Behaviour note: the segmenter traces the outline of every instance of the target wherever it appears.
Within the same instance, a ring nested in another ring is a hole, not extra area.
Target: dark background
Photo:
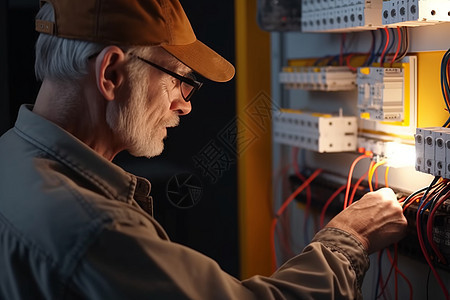
[[[161,156],[151,159],[135,158],[125,153],[119,154],[114,161],[126,170],[149,179],[152,183],[152,191],[155,217],[164,227],[173,241],[181,243],[197,250],[216,260],[224,270],[237,277],[239,272],[239,263],[237,217],[237,186],[236,159],[233,148],[226,148],[219,138],[219,132],[233,127],[229,125],[235,117],[235,84],[233,80],[225,84],[206,81],[202,88],[192,99],[193,110],[189,115],[182,117],[180,126],[169,130],[169,137],[166,141],[166,149]],[[34,30],[34,16],[38,9],[38,0],[10,0],[0,2],[0,134],[13,126],[20,105],[24,103],[33,103],[40,85],[34,77],[34,44],[38,34]],[[234,64],[235,58],[234,29],[234,1],[185,0],[181,2],[190,20],[198,39],[207,44]],[[166,193],[168,180],[179,173],[195,174],[201,181],[203,192],[199,202],[194,207],[187,209],[176,208],[168,200]],[[194,164],[194,157],[199,157],[211,142],[219,146],[232,163],[218,173],[215,182]]]

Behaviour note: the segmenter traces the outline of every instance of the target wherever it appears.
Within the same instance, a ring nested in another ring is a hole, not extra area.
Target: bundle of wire
[[[366,66],[370,66],[377,61],[379,61],[380,65],[384,64],[387,57],[390,56],[390,66],[397,62],[401,61],[407,54],[409,50],[409,35],[407,27],[397,27],[396,29],[392,28],[390,29],[386,28],[380,29],[376,31],[371,31],[372,39],[372,44],[365,63]],[[375,46],[377,43],[377,37],[376,39],[377,32],[380,37],[379,39],[378,48]],[[390,53],[393,48],[395,44],[395,52],[390,54]]]
[[[436,176],[432,181],[428,187],[419,190],[413,193],[404,201],[403,205],[404,211],[415,202],[417,205],[416,220],[416,224],[419,243],[423,254],[433,274],[441,288],[446,298],[449,299],[449,293],[446,287],[434,266],[432,258],[435,256],[440,263],[447,264],[447,262],[433,239],[433,231],[436,212],[450,196],[450,180]],[[441,82],[441,87],[445,105],[448,112],[450,112],[450,103],[449,99],[450,91],[449,83],[450,63],[450,48],[444,55],[441,64],[440,78]],[[449,127],[450,121],[449,117],[442,127]]]
[[[398,27],[396,28],[384,28],[370,31],[371,33],[371,45],[368,52],[356,52],[350,50],[352,42],[359,35],[355,34],[348,38],[348,34],[344,33],[341,36],[340,50],[338,55],[330,55],[317,59],[313,64],[313,66],[346,66],[351,70],[355,72],[357,67],[370,66],[377,62],[379,62],[381,66],[386,62],[390,63],[390,66],[402,60],[407,54],[409,50],[409,35],[407,27]],[[359,62],[355,63],[358,59]]]
[[[417,203],[416,225],[417,233],[419,242],[423,255],[446,298],[449,299],[449,293],[439,274],[435,268],[431,257],[435,256],[440,263],[447,264],[447,262],[433,239],[433,230],[436,213],[438,209],[450,196],[450,180],[437,177],[436,176],[429,186],[415,192],[408,197],[403,203],[403,209],[405,210],[414,203]]]

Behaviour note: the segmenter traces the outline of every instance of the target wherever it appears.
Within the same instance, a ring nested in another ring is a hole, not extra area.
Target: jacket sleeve
[[[141,228],[127,224],[116,224],[104,230],[80,262],[72,277],[68,294],[81,296],[90,299],[303,299],[356,299],[361,297],[360,286],[363,275],[368,267],[368,259],[361,245],[350,235],[336,229],[324,229],[317,234],[311,244],[307,246],[303,252],[286,263],[270,277],[256,276],[241,282],[221,270],[217,263],[211,259],[187,247],[162,239],[156,234],[145,227]]]

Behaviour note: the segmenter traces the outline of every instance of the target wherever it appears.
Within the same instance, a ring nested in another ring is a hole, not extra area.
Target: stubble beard
[[[179,123],[179,118],[176,114],[169,120],[164,120],[150,129],[147,113],[149,104],[152,100],[148,88],[148,82],[144,82],[144,77],[131,83],[131,90],[130,99],[124,104],[109,102],[107,108],[107,122],[117,139],[126,145],[126,150],[132,155],[138,157],[145,157],[149,158],[160,155],[164,148],[164,140],[166,136],[161,134],[161,131],[165,131],[165,127],[176,127]]]

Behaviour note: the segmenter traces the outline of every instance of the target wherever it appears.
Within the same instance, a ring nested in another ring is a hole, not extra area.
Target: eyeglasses
[[[132,54],[133,56],[146,63],[163,72],[172,76],[180,81],[180,86],[181,94],[183,98],[186,102],[189,102],[191,97],[195,92],[199,90],[203,83],[196,80],[194,74],[190,73],[185,76],[182,76],[164,68],[158,65],[139,56]]]

